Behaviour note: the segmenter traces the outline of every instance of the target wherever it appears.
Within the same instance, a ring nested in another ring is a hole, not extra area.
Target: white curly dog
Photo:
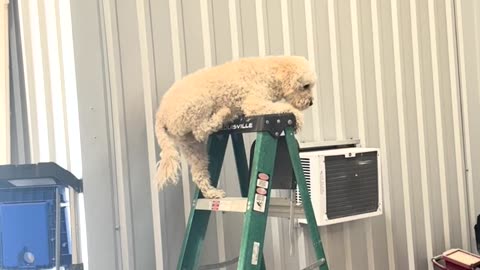
[[[163,97],[156,115],[155,129],[158,143],[162,149],[155,179],[161,190],[167,183],[176,183],[180,164],[180,157],[177,147],[181,150],[190,166],[193,181],[206,198],[221,198],[225,196],[225,192],[212,186],[208,169],[208,158],[206,144],[209,135],[221,129],[225,123],[232,121],[241,114],[248,116],[265,114],[288,113],[293,113],[297,121],[297,130],[301,128],[303,122],[301,110],[305,110],[313,104],[312,89],[316,81],[316,76],[312,67],[305,58],[297,56],[269,56],[266,57],[245,58],[210,68],[197,71],[187,76],[173,84]]]

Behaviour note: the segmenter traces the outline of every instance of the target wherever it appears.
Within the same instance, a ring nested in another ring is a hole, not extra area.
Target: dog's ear
[[[297,91],[310,90],[316,80],[314,71],[309,62],[305,58],[297,56],[287,56],[279,59],[275,72],[275,75],[281,86],[283,94],[283,96],[288,96]]]
[[[316,83],[316,78],[312,75],[307,73],[302,75],[295,79],[295,78],[284,83],[284,93],[285,95],[289,95],[295,92],[300,93],[302,93],[306,91],[312,91]]]
[[[275,75],[277,83],[278,82],[281,89],[283,95],[285,96],[289,94],[290,94],[296,90],[297,78],[294,73],[294,69],[291,64],[287,61],[279,61],[279,62],[275,70]]]

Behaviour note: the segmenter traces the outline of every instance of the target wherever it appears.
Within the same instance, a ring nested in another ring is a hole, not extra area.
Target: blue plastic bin
[[[55,223],[56,211],[55,188],[62,190],[61,194],[65,192],[65,188],[59,187],[40,187],[36,188],[28,188],[0,189],[0,267],[11,269],[28,269],[51,268],[55,266]],[[65,208],[60,208],[61,214],[60,230],[61,252],[60,265],[67,265],[71,264],[71,257],[70,246],[67,232],[65,216]]]
[[[69,221],[66,207],[62,206],[65,201],[65,195],[68,191],[69,186],[78,192],[82,191],[81,181],[76,178],[70,173],[54,163],[42,163],[38,164],[12,165],[0,166],[0,269],[48,269],[57,266],[72,266],[71,241],[67,226]],[[58,257],[59,262],[57,265],[57,247],[59,252]]]

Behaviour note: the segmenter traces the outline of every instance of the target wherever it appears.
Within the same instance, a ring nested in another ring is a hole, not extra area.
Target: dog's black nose
[[[313,104],[313,100],[310,100],[309,106],[312,106]]]

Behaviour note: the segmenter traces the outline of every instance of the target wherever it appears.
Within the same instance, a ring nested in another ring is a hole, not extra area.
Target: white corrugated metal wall
[[[312,125],[301,133],[301,138],[305,141],[360,138],[365,146],[381,147],[383,159],[385,216],[326,227],[321,230],[331,269],[426,269],[430,267],[428,259],[450,247],[470,248],[472,238],[469,218],[474,214],[467,207],[469,198],[473,197],[472,189],[468,189],[464,173],[462,127],[458,74],[454,1],[358,1],[354,0],[330,1],[203,1],[193,2],[172,0],[168,2],[142,1],[137,5],[148,118],[152,118],[159,98],[173,81],[199,68],[241,57],[271,54],[291,54],[304,55],[315,64],[319,77],[317,105],[306,115]],[[313,260],[303,230],[299,229],[298,256],[288,257],[287,224],[284,220],[271,219],[266,252],[267,263],[275,269],[296,269],[304,266]],[[213,223],[218,232],[210,232],[208,247],[219,253],[205,257],[205,263],[236,256],[241,228],[238,216],[217,215]],[[229,195],[238,194],[233,167],[233,160],[230,152],[222,178],[222,185]],[[191,190],[188,175],[184,170],[183,187],[170,188],[167,192],[183,192],[184,214],[188,214]],[[163,241],[167,268],[174,267],[177,250],[164,247],[168,241]],[[169,232],[177,229],[178,224],[162,219],[163,230]],[[179,195],[176,201],[165,201],[162,210],[167,211],[170,204],[183,202]],[[151,151],[150,164],[153,169],[157,155]],[[154,138],[150,135],[150,149],[153,150]],[[147,122],[147,129],[152,131],[152,123]],[[176,222],[186,221],[180,216]]]
[[[77,94],[75,77],[72,32],[69,1],[48,0],[44,1],[21,1],[15,0],[10,3],[11,7],[10,33],[13,37],[10,43],[12,81],[11,98],[12,110],[9,115],[14,121],[11,126],[12,142],[15,153],[12,153],[12,163],[32,163],[53,161],[81,178],[82,171]],[[81,240],[86,244],[86,238],[79,232],[86,227],[78,227],[83,216],[82,195],[79,200],[72,190],[69,195],[70,210],[72,214],[71,219],[73,263],[82,262]],[[86,262],[87,256],[82,258]]]
[[[460,100],[462,105],[464,145],[465,153],[465,162],[468,192],[468,197],[469,215],[471,223],[475,223],[480,212],[480,201],[477,195],[480,189],[480,152],[477,150],[480,149],[480,121],[478,117],[480,114],[480,14],[480,2],[470,0],[468,1],[459,1],[456,3],[458,50],[459,76],[459,83],[461,91]],[[472,247],[475,247],[474,242],[472,242]]]
[[[428,269],[428,258],[452,247],[473,248],[472,223],[480,209],[480,201],[474,197],[480,189],[476,164],[480,164],[479,144],[473,139],[479,137],[480,42],[479,33],[480,4],[475,0],[455,1],[307,0],[299,1],[289,0],[113,1],[72,1],[72,16],[76,72],[65,62],[72,53],[68,38],[58,39],[69,26],[68,12],[60,14],[59,7],[69,1],[21,1],[22,18],[25,70],[32,161],[56,160],[80,177],[82,161],[78,160],[81,134],[88,224],[90,269],[153,269],[156,260],[157,269],[175,269],[193,187],[184,166],[182,183],[159,194],[150,190],[148,175],[152,175],[158,155],[153,130],[153,117],[161,95],[174,81],[195,70],[241,57],[274,54],[293,54],[306,56],[314,63],[320,79],[317,87],[318,103],[305,115],[310,126],[300,134],[303,141],[360,138],[364,146],[381,147],[383,159],[385,216],[320,228],[331,269]],[[302,228],[297,229],[296,255],[289,256],[288,228],[286,220],[270,219],[265,252],[267,265],[274,269],[297,269],[313,261],[307,234]],[[237,256],[241,226],[241,215],[217,214],[211,220],[203,262],[211,263]],[[221,183],[229,195],[239,194],[231,149],[226,158]],[[79,135],[75,96],[75,73],[77,78],[81,130]]]

